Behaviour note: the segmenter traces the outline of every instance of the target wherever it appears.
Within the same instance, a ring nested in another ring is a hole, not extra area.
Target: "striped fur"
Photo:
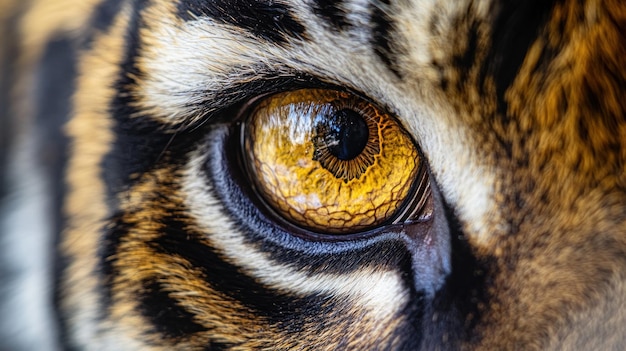
[[[8,1],[0,2],[0,262],[0,349],[23,350],[265,350],[622,349],[626,344],[626,121],[626,8],[619,0],[502,1],[252,0],[162,0]],[[314,234],[283,221],[256,196],[246,168],[241,165],[240,125],[249,102],[269,94],[305,88],[337,89],[352,92],[391,112],[417,143],[428,165],[430,188],[426,213],[418,221],[402,221],[352,235]]]

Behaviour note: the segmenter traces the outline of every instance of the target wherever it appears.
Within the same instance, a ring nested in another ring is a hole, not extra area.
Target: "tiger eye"
[[[274,95],[264,99],[252,110],[244,127],[243,138],[246,161],[256,189],[264,201],[279,215],[298,226],[322,233],[350,233],[369,229],[389,221],[402,206],[417,176],[420,164],[419,153],[411,139],[399,123],[390,115],[382,111],[371,103],[349,93],[330,90],[304,89]]]

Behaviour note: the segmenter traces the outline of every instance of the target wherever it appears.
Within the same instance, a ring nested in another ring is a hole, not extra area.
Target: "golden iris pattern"
[[[389,221],[402,206],[420,169],[420,158],[416,147],[409,136],[395,119],[369,102],[347,92],[317,89],[303,89],[273,95],[264,99],[253,108],[244,126],[243,139],[247,165],[257,190],[265,201],[280,215],[296,225],[321,233],[345,233],[366,230]]]

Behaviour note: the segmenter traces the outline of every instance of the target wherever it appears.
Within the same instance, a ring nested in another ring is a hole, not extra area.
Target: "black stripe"
[[[137,292],[139,304],[138,308],[141,313],[152,321],[152,329],[168,338],[179,339],[190,337],[194,333],[206,331],[206,328],[194,321],[193,314],[177,304],[175,299],[171,298],[169,294],[157,280],[143,281],[143,289]],[[108,226],[110,230],[106,233],[99,252],[101,272],[103,279],[103,288],[101,296],[100,312],[101,318],[105,318],[109,313],[112,302],[112,292],[117,271],[115,267],[119,245],[127,236],[134,226],[130,223],[126,223],[123,218],[124,214],[119,214],[110,220]],[[219,350],[226,349],[222,343],[210,343],[210,350]],[[131,218],[135,216],[131,213],[127,215]]]
[[[8,168],[9,155],[14,152],[13,143],[15,135],[14,125],[16,120],[11,114],[13,100],[11,94],[13,87],[16,86],[17,74],[17,59],[19,55],[19,38],[17,37],[19,24],[19,12],[11,16],[5,21],[0,22],[1,39],[0,42],[0,201],[2,201],[8,192],[13,190],[5,179]]]
[[[143,76],[136,64],[137,57],[140,52],[139,30],[142,25],[141,12],[148,4],[150,0],[138,0],[133,3],[132,13],[125,36],[125,42],[126,48],[125,57],[120,65],[119,77],[114,87],[117,92],[110,105],[109,112],[114,125],[112,129],[115,140],[109,154],[104,157],[101,166],[101,176],[107,186],[109,204],[114,206],[117,202],[117,193],[125,188],[132,174],[141,174],[151,167],[151,163],[137,157],[137,154],[144,150],[148,141],[153,140],[147,131],[144,139],[125,136],[126,124],[132,121],[140,121],[144,119],[133,119],[129,117],[136,113],[134,106],[135,98],[131,91],[131,86],[136,84],[134,78]]]
[[[141,312],[150,319],[156,332],[163,335],[168,338],[177,339],[181,339],[189,337],[198,332],[206,331],[207,329],[194,321],[194,315],[177,304],[175,299],[169,296],[169,292],[163,289],[162,284],[157,281],[146,281],[143,290],[139,293],[140,307]]]
[[[38,156],[40,157],[40,163],[45,166],[52,188],[55,213],[55,232],[59,232],[62,227],[62,198],[65,192],[64,172],[66,164],[68,143],[67,138],[62,128],[69,119],[71,111],[71,98],[75,89],[75,84],[77,59],[74,44],[69,38],[56,38],[48,43],[45,48],[41,64],[37,73],[37,80],[35,86],[35,99],[38,140],[40,140]]]
[[[456,88],[461,92],[469,77],[472,68],[476,66],[476,58],[478,51],[479,27],[479,22],[473,21],[468,24],[468,32],[455,38],[461,43],[454,43],[458,46],[464,45],[464,51],[458,54],[452,58],[453,65],[459,76],[456,82]],[[463,17],[454,22],[453,28],[465,28],[466,24],[462,23],[468,19]],[[443,83],[441,87],[445,87]]]
[[[342,7],[345,1],[341,0],[313,0],[312,5],[314,13],[322,19],[328,22],[331,28],[340,31],[346,29],[350,25],[347,19],[345,10]]]
[[[102,319],[109,315],[109,310],[113,303],[113,283],[115,278],[116,272],[115,266],[117,262],[117,256],[118,248],[123,239],[127,236],[132,226],[124,221],[124,213],[118,213],[107,220],[106,228],[102,228],[103,233],[98,250],[99,266],[98,268],[103,287],[100,296],[100,307],[99,314]],[[133,217],[132,212],[127,215]]]
[[[372,35],[371,44],[375,53],[387,67],[391,71],[398,77],[401,77],[398,67],[396,55],[391,46],[390,39],[391,41],[395,30],[393,20],[385,11],[389,6],[389,0],[383,0],[378,3],[372,3],[371,8]]]
[[[245,30],[257,37],[279,44],[286,43],[289,38],[300,39],[305,37],[305,27],[294,18],[291,8],[285,4],[269,0],[215,0],[211,1],[201,0],[181,0],[178,4],[178,15],[185,20],[192,20],[198,17],[209,17],[217,22],[238,27]]]
[[[136,108],[138,104],[133,89],[137,84],[136,79],[145,76],[137,64],[137,60],[141,53],[141,44],[139,31],[144,25],[141,12],[148,4],[150,0],[139,0],[134,2],[134,6],[125,37],[126,52],[123,60],[120,65],[119,76],[114,85],[116,93],[111,102],[108,111],[111,116],[112,131],[115,138],[110,151],[103,159],[101,165],[101,176],[107,186],[109,206],[116,206],[118,193],[128,188],[137,180],[138,176],[158,166],[159,162],[171,154],[177,154],[171,149],[172,141],[176,136],[164,130],[162,125],[148,116],[142,116],[141,111]],[[170,160],[179,160],[173,156]],[[185,140],[180,137],[176,140]],[[181,159],[179,163],[185,162]]]
[[[108,32],[113,23],[117,15],[121,10],[123,1],[119,0],[103,0],[95,6],[90,18],[87,32],[82,46],[87,49],[90,49],[96,34]]]
[[[491,46],[485,61],[485,65],[483,69],[483,81],[486,74],[493,76],[495,82],[498,102],[498,110],[503,117],[506,113],[507,106],[504,95],[516,77],[530,47],[541,33],[547,21],[556,2],[555,0],[546,1],[542,0],[519,0],[515,1],[499,1],[494,5],[493,24],[491,31],[493,37]],[[554,51],[552,55],[558,53]]]
[[[61,237],[61,232],[65,225],[65,217],[62,211],[66,189],[65,178],[66,165],[68,150],[68,139],[63,131],[63,127],[70,117],[71,109],[71,98],[75,89],[75,82],[77,71],[77,52],[74,42],[69,38],[60,37],[54,39],[47,43],[36,76],[34,100],[37,131],[39,161],[45,168],[53,203],[50,210],[53,216],[52,220],[53,224],[51,228],[54,232],[55,247],[59,244]],[[66,267],[66,259],[61,254],[57,254],[54,261],[55,281],[54,297],[55,309],[59,307],[56,302],[60,296],[59,286],[61,274]],[[59,312],[56,316],[60,327],[59,330],[61,339],[66,339],[65,321]]]
[[[159,221],[163,226],[160,237],[146,244],[160,253],[185,259],[195,268],[202,271],[208,286],[241,303],[260,317],[264,317],[269,323],[292,332],[302,332],[307,318],[323,314],[331,314],[336,306],[328,301],[327,297],[318,295],[290,296],[261,285],[252,278],[239,271],[237,267],[228,263],[212,249],[196,239],[206,235],[193,232],[185,224],[191,220],[182,212],[176,211],[172,216]],[[122,213],[109,220],[108,231],[104,237],[99,254],[103,288],[101,317],[107,317],[112,301],[112,295],[115,277],[119,274],[115,266],[121,240],[126,240],[135,225],[124,220]],[[155,323],[155,328],[172,336],[183,332],[175,326],[168,326],[167,319],[159,317],[163,307],[168,309],[184,322],[183,330],[196,330],[193,319],[187,320],[188,315],[177,306],[175,301],[169,301],[163,296],[151,297],[146,294],[143,299],[158,299],[161,307],[150,309],[146,305],[155,301],[146,301],[142,304],[141,312]],[[164,290],[153,285],[150,294]],[[166,277],[154,275],[155,281]],[[128,214],[128,218],[132,218],[133,214]]]
[[[318,295],[296,296],[287,295],[262,285],[253,278],[243,273],[235,266],[225,261],[214,249],[203,244],[196,239],[206,235],[192,232],[184,223],[190,219],[185,219],[183,213],[178,213],[162,221],[164,225],[163,235],[150,243],[155,251],[169,255],[181,257],[188,261],[192,266],[202,271],[209,286],[244,305],[257,315],[266,318],[270,323],[275,324],[294,332],[302,332],[307,317],[312,317],[332,311],[335,306],[327,300],[325,296]]]
[[[123,1],[119,0],[102,0],[95,8],[94,12],[92,14],[90,21],[91,26],[90,27],[98,30],[102,32],[107,32],[110,27],[113,23],[116,16],[120,11],[122,7]]]

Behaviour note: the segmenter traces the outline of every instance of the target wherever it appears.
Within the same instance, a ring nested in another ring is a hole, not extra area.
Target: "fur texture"
[[[0,349],[171,350],[296,349],[300,350],[567,349],[623,349],[626,344],[626,128],[626,6],[620,1],[435,1],[313,0],[301,1],[99,0],[75,2],[35,0],[29,2],[5,1],[0,4],[0,136],[1,256]],[[358,233],[335,235],[308,229],[282,217],[256,192],[244,161],[241,137],[254,103],[270,94],[301,89],[334,89],[353,94],[391,113],[411,137],[428,167],[428,184],[406,202],[408,216]]]

